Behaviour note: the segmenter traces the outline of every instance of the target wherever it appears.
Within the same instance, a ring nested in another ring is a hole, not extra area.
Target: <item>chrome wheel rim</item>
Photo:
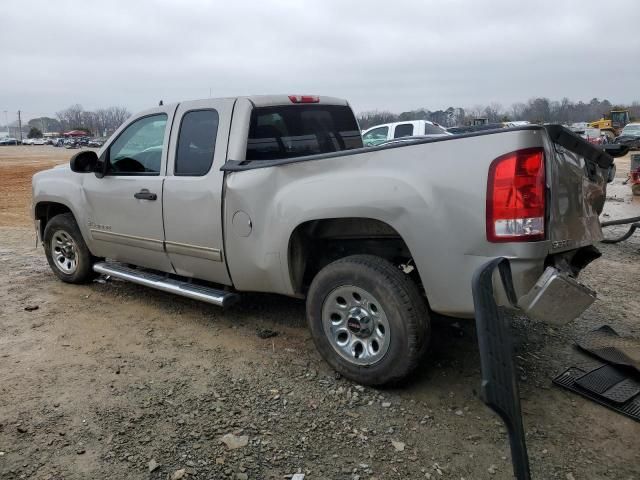
[[[322,319],[324,332],[333,348],[342,358],[356,365],[371,365],[382,360],[389,348],[391,332],[386,314],[380,303],[373,295],[362,288],[350,285],[345,285],[336,288],[330,292],[323,302],[322,311]]]
[[[51,241],[51,250],[54,263],[59,270],[66,274],[73,274],[77,268],[77,262],[78,252],[76,244],[72,237],[65,230],[58,230],[53,235]]]

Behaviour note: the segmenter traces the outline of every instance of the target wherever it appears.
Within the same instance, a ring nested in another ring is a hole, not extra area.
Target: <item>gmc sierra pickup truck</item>
[[[243,291],[269,292],[306,299],[308,323],[317,348],[329,364],[346,377],[375,386],[402,378],[414,369],[430,340],[431,313],[474,318],[471,278],[478,267],[499,256],[509,257],[520,308],[539,319],[564,322],[577,316],[593,301],[593,292],[577,282],[577,273],[599,254],[594,246],[602,237],[598,216],[604,204],[607,179],[613,168],[612,156],[558,126],[528,126],[364,148],[358,124],[347,101],[327,97],[283,95],[211,99],[162,105],[129,118],[98,151],[81,151],[65,166],[37,173],[33,179],[33,217],[51,269],[64,282],[81,283],[103,274],[222,306],[233,303]]]

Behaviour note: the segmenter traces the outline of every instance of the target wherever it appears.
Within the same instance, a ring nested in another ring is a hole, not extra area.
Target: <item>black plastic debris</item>
[[[481,266],[474,274],[472,288],[476,318],[477,332],[481,362],[482,381],[481,386],[481,397],[484,403],[499,415],[505,424],[509,435],[512,463],[515,478],[519,480],[530,480],[531,476],[520,403],[519,392],[513,357],[512,333],[510,325],[506,320],[496,302],[493,285],[493,278],[495,270],[499,272],[502,285],[510,303],[515,306],[517,301],[513,285],[509,260],[502,256]]]

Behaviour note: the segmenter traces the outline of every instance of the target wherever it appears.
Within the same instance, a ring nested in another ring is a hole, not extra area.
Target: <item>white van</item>
[[[423,120],[397,122],[373,126],[363,131],[362,136],[364,146],[373,146],[378,145],[389,140],[411,136],[421,136],[432,137],[450,135],[444,128],[435,123]]]

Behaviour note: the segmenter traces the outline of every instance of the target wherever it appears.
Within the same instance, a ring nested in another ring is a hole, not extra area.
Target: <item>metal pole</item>
[[[20,136],[20,141],[22,144],[23,136],[22,131],[21,116],[21,112],[19,109],[17,113],[18,115],[18,125]]]

